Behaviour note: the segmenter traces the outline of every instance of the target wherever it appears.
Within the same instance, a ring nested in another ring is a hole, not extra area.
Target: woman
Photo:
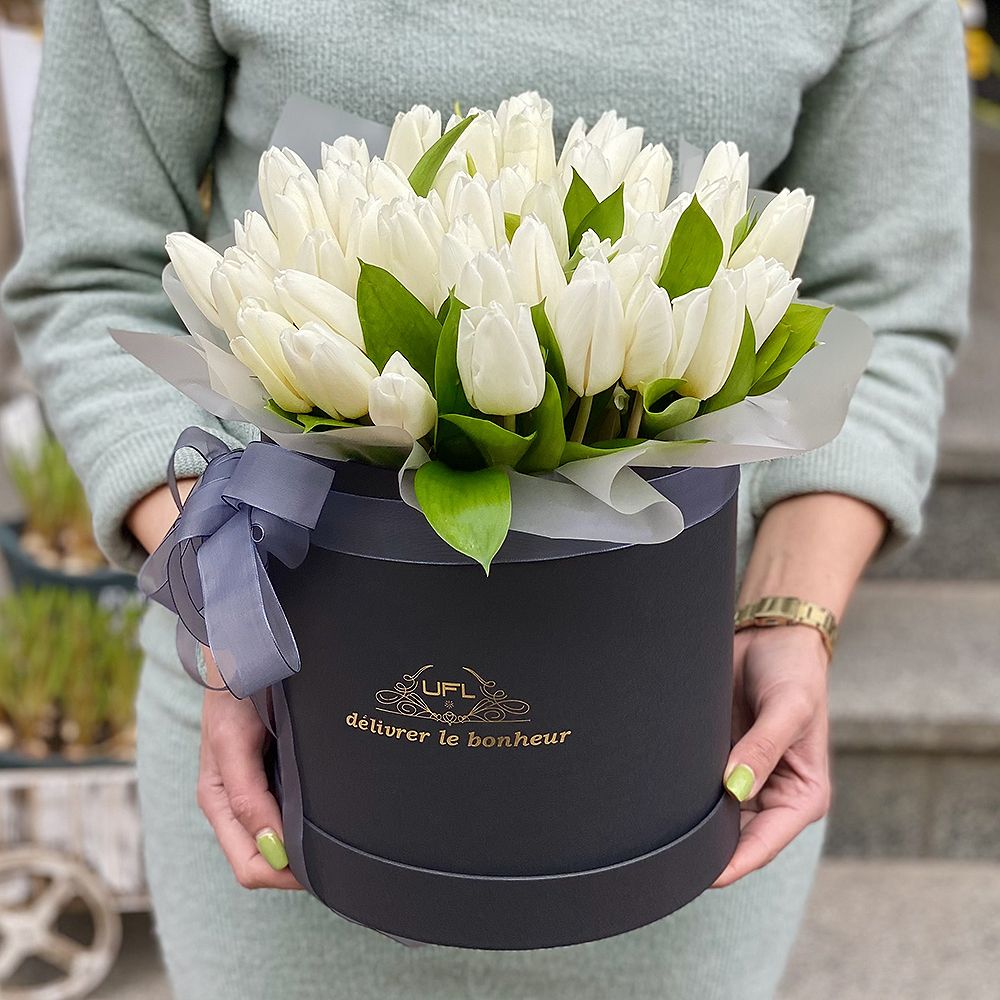
[[[268,0],[49,0],[45,59],[33,145],[25,253],[6,286],[6,303],[53,422],[86,484],[102,545],[115,561],[135,568],[172,523],[174,509],[162,486],[167,458],[181,429],[198,423],[237,446],[249,430],[210,418],[114,346],[107,327],[176,330],[177,322],[160,288],[164,233],[181,228],[218,237],[245,206],[259,156],[285,98],[298,91],[383,122],[409,104],[487,106],[528,87],[542,91],[568,121],[613,107],[668,143],[681,136],[705,148],[723,137],[750,151],[754,186],[803,186],[818,199],[801,271],[807,293],[862,312],[878,331],[877,346],[841,436],[816,453],[746,468],[741,496],[741,603],[788,595],[840,614],[870,557],[915,534],[932,469],[943,380],[964,325],[968,261],[966,100],[958,13],[952,0],[802,0],[715,8],[690,0],[657,5],[613,0],[591,8],[566,0],[505,0],[487,5],[454,2]],[[139,765],[149,873],[160,936],[174,988],[183,1000],[272,997],[603,998],[610,996],[751,999],[773,997],[796,931],[820,851],[828,802],[826,683],[827,654],[822,635],[810,625],[740,631],[735,641],[735,743],[726,785],[745,805],[743,839],[715,889],[663,921],[615,939],[545,952],[493,953],[430,947],[412,950],[335,917],[295,887],[284,865],[278,810],[266,790],[260,759],[262,731],[250,706],[191,685],[175,662],[172,620],[153,606],[142,630],[147,659],[139,703]],[[211,216],[205,218],[198,188],[212,168]]]

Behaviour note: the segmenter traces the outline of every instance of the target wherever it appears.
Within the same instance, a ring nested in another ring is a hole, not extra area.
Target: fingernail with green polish
[[[282,841],[273,829],[268,828],[261,831],[255,838],[259,851],[273,870],[280,871],[288,867],[288,858]]]
[[[743,802],[748,799],[752,790],[755,778],[754,774],[750,767],[745,764],[738,764],[725,779],[725,787],[738,801]]]

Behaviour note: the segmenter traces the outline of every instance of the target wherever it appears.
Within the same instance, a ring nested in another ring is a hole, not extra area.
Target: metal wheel
[[[0,996],[8,1000],[81,1000],[106,978],[118,953],[121,939],[121,921],[108,890],[86,866],[71,857],[32,846],[0,852]],[[90,924],[92,930],[82,942],[65,929],[66,918]]]

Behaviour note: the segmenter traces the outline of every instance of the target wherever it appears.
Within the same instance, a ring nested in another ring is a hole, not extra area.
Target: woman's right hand
[[[205,691],[203,701],[200,764],[197,797],[199,806],[209,822],[240,885],[247,889],[270,888],[295,890],[302,888],[287,867],[279,806],[269,790],[263,762],[266,731],[250,699],[238,700],[225,688]],[[205,649],[209,683],[218,687],[220,679],[210,653]]]

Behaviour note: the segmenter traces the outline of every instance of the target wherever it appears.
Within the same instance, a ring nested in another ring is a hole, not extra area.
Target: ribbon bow
[[[201,683],[196,644],[210,645],[225,685],[238,699],[252,695],[300,670],[300,657],[292,632],[265,570],[270,556],[292,569],[301,564],[308,551],[310,537],[333,483],[334,470],[316,461],[270,443],[252,442],[243,450],[233,450],[207,431],[191,426],[180,435],[170,459],[166,477],[180,515],[160,546],[151,554],[139,572],[140,590],[178,616],[177,648],[186,671]],[[180,502],[173,457],[186,447],[196,451],[209,463],[185,502]]]

